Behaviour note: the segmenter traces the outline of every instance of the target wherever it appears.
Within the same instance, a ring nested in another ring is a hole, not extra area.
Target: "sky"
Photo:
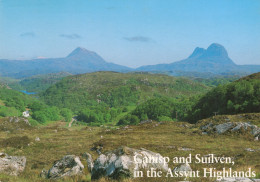
[[[50,58],[65,57],[77,47],[83,47],[97,53],[107,61],[135,68],[142,65],[148,65],[174,62],[187,58],[193,51],[197,47],[207,48],[211,43],[218,43],[224,46],[227,50],[231,59],[237,64],[260,64],[260,0],[139,0],[0,0],[0,59],[27,59],[47,57]]]

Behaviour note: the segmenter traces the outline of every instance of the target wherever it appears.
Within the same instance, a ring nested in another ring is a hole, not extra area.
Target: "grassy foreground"
[[[58,122],[43,126],[37,128],[21,126],[24,130],[20,129],[16,129],[8,131],[0,131],[0,152],[4,152],[9,155],[26,156],[27,162],[25,171],[18,177],[13,177],[1,174],[0,179],[1,182],[7,181],[12,182],[26,182],[31,181],[35,182],[42,181],[50,181],[40,178],[41,169],[49,169],[52,165],[54,161],[61,159],[64,155],[71,154],[80,156],[82,162],[86,167],[86,163],[81,156],[84,152],[90,152],[95,160],[98,154],[90,150],[94,145],[103,144],[104,147],[103,152],[115,149],[120,146],[127,146],[133,148],[144,148],[159,153],[163,156],[167,156],[171,158],[178,156],[187,156],[191,153],[192,155],[199,154],[203,155],[214,154],[220,156],[235,157],[235,165],[231,166],[226,164],[191,164],[192,170],[201,170],[206,167],[214,167],[218,169],[232,167],[233,170],[246,170],[250,167],[257,172],[258,178],[260,178],[260,151],[252,152],[245,151],[245,148],[260,149],[260,142],[254,141],[252,139],[237,135],[222,136],[202,135],[191,125],[186,123],[176,122],[151,123],[134,126],[124,127],[119,129],[106,127],[89,127],[75,125],[68,129],[66,122]],[[137,178],[124,180],[129,182],[136,181],[178,181],[184,179],[170,178],[166,179],[162,178]],[[90,175],[86,169],[86,175],[81,177],[68,178],[56,181],[91,181]],[[215,181],[215,179],[203,178],[193,178],[189,181]],[[183,147],[194,149],[190,151],[181,150]],[[177,165],[169,162],[169,167],[173,168]],[[98,181],[111,181],[107,179],[101,179]],[[40,138],[40,141],[35,141],[36,136]],[[2,118],[0,122],[2,122],[6,119]]]

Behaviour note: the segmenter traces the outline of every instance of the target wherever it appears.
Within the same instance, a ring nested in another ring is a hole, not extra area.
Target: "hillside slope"
[[[198,120],[212,116],[215,114],[232,114],[243,113],[260,112],[260,72],[240,79],[231,83],[225,85],[221,85],[215,88],[207,93],[202,97],[200,99],[194,106],[189,114],[189,119],[191,122],[195,122]]]
[[[85,107],[93,105],[104,104],[110,107],[117,107],[131,105],[135,105],[145,100],[155,97],[165,96],[172,97],[179,97],[184,95],[188,96],[197,94],[204,93],[208,90],[208,87],[203,85],[204,84],[197,83],[187,79],[155,74],[129,73],[102,72],[93,73],[71,76],[64,78],[63,80],[52,86],[43,93],[42,96],[46,103],[52,105],[69,108],[75,111]]]

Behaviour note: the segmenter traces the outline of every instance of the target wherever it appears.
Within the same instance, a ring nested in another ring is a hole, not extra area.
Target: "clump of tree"
[[[27,107],[31,108],[30,109],[32,118],[41,123],[43,123],[47,121],[54,121],[61,120],[70,121],[72,118],[73,114],[71,110],[66,108],[62,108],[60,109],[57,107],[53,106],[49,106],[39,101],[35,101]]]
[[[111,108],[109,107],[105,104],[100,104],[102,105],[98,105],[85,108],[80,111],[79,112],[77,118],[78,120],[83,122],[90,123],[102,124],[110,122],[114,120],[122,111],[122,109],[118,108]]]
[[[260,112],[260,79],[242,79],[237,81],[236,81],[226,85],[221,85],[217,87],[210,91],[202,97],[199,100],[192,108],[189,114],[188,120],[193,123],[201,119],[205,118],[210,117],[216,114],[234,114],[243,113]]]
[[[183,120],[187,117],[187,113],[191,108],[192,102],[193,104],[196,99],[195,97],[189,99],[185,97],[178,98],[161,97],[157,98],[151,99],[137,106],[132,112],[121,119],[119,120],[118,125],[128,125],[137,124],[141,121],[149,119],[159,121],[170,121]]]
[[[135,115],[127,114],[129,115],[124,116],[126,117],[121,118],[117,124],[118,125],[135,125],[139,123],[140,121],[140,119]]]
[[[70,109],[66,108],[62,108],[60,111],[60,115],[63,117],[66,122],[72,121],[71,120],[73,116],[73,113]]]

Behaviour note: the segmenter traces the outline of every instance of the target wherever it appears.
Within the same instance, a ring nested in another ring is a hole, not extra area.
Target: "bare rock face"
[[[155,153],[151,151],[142,148],[138,150],[126,147],[121,147],[105,154],[102,154],[95,160],[93,169],[92,170],[92,179],[98,179],[102,177],[110,177],[116,179],[120,179],[121,177],[125,178],[130,177],[134,177],[134,171],[137,170],[147,170],[153,168],[163,171],[167,171],[168,167],[167,163],[162,162],[163,158],[159,153]],[[152,159],[152,158],[156,160],[157,158],[158,162],[145,162],[145,159]]]
[[[0,173],[5,173],[5,174],[17,176],[18,175],[22,172],[24,171],[26,164],[26,157],[22,156],[8,156],[8,155],[4,153],[0,153]]]
[[[41,176],[45,176],[45,178],[49,178],[54,179],[61,178],[66,176],[70,176],[81,175],[83,171],[84,167],[79,158],[80,157],[78,157],[74,155],[66,155],[60,160],[55,162],[53,166],[49,170],[47,173],[43,169]]]

